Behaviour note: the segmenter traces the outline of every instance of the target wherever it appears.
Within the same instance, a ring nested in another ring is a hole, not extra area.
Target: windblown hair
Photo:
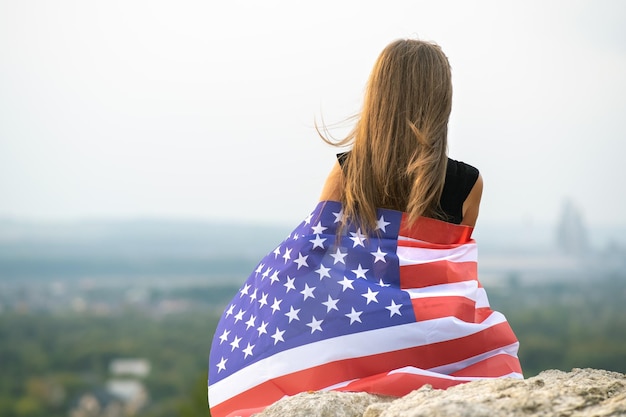
[[[371,73],[366,87],[363,105],[353,130],[342,141],[330,140],[317,129],[323,140],[335,146],[353,145],[343,167],[344,176],[342,198],[344,214],[350,221],[357,221],[366,231],[374,231],[376,224],[376,208],[388,208],[407,212],[409,222],[413,223],[420,216],[439,218],[443,216],[439,203],[444,184],[447,161],[447,125],[451,110],[452,90],[450,65],[446,56],[438,45],[423,41],[402,39],[391,43],[380,54]]]

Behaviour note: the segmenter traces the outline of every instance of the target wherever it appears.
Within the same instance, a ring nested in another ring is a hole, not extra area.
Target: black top
[[[458,161],[448,158],[445,182],[440,201],[440,206],[447,217],[447,221],[451,223],[460,224],[462,220],[462,209],[463,203],[469,194],[479,176],[479,171],[474,167],[461,161]],[[342,167],[349,153],[348,151],[337,155],[339,163]]]

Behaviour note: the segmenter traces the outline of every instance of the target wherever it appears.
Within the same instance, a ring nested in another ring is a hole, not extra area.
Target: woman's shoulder
[[[459,224],[463,218],[463,204],[471,192],[479,177],[479,171],[476,167],[464,162],[448,158],[445,181],[444,186],[440,200],[441,207],[448,217],[450,222]]]

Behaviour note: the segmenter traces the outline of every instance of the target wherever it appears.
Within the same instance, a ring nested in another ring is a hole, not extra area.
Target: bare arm
[[[463,214],[463,218],[461,224],[466,225],[473,227],[475,226],[479,212],[479,208],[481,200],[483,188],[483,180],[481,175],[479,174],[477,180],[463,204],[462,210]]]
[[[335,162],[329,174],[325,183],[320,197],[320,201],[330,200],[335,201],[339,201],[341,200],[343,185],[343,175],[341,167],[338,162]]]

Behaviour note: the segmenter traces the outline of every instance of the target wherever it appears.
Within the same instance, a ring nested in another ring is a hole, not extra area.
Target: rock
[[[554,370],[545,371],[534,377],[525,380],[503,379],[479,380],[452,387],[446,390],[438,390],[425,386],[399,399],[372,395],[365,393],[322,392],[302,393],[279,401],[256,416],[261,417],[345,417],[512,417],[530,416],[553,417],[610,417],[626,416],[626,375],[620,373],[594,369],[574,369],[570,372]]]

